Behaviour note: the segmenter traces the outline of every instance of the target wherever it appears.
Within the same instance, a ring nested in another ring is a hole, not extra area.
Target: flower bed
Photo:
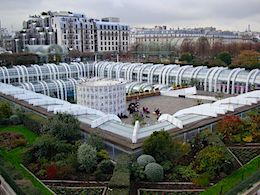
[[[8,150],[9,150],[13,149],[17,147],[26,145],[26,141],[23,135],[19,133],[11,132],[0,132],[0,147],[4,148]]]
[[[251,160],[252,159],[259,155],[260,155],[260,147],[231,147],[230,149],[243,164],[245,164]]]

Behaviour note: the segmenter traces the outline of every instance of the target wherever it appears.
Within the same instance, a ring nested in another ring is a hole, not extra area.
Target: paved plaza
[[[160,110],[162,114],[171,114],[171,115],[182,109],[188,108],[197,105],[197,100],[195,99],[183,98],[164,96],[155,96],[153,97],[149,97],[138,100],[139,104],[139,112],[141,112],[144,116],[144,120],[147,125],[154,124],[157,120],[157,115],[152,113],[157,109]],[[132,124],[133,116],[129,115],[130,116],[126,119],[122,119],[123,122],[130,124]],[[150,114],[145,114],[141,111],[143,111],[142,107],[148,107]],[[135,103],[136,101],[137,100],[133,100],[131,101],[127,101],[127,108],[130,103]],[[207,103],[210,101],[204,100],[203,99],[202,103]]]

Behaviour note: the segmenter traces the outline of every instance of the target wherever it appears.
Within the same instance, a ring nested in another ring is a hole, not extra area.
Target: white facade
[[[121,24],[118,18],[110,17],[100,20],[87,17],[85,14],[68,12],[67,11],[55,12],[48,11],[50,12],[44,12],[40,15],[31,16],[28,20],[24,22],[24,29],[17,33],[15,40],[15,44],[16,52],[22,51],[26,45],[47,45],[52,44],[65,45],[70,50],[77,50],[81,52],[126,52],[129,48],[129,26],[125,24]]]
[[[91,79],[93,80],[87,80],[86,82],[82,82],[78,84],[77,85],[77,104],[83,105],[91,108],[99,110],[105,113],[114,114],[118,115],[125,114],[126,108],[126,92],[125,83],[120,81],[110,80],[96,80]]]

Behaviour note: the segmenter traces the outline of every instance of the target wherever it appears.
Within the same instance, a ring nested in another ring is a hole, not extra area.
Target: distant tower
[[[251,32],[251,28],[249,23],[248,26],[248,32]]]

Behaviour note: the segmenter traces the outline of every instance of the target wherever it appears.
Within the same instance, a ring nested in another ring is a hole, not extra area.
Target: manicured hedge
[[[111,179],[110,180],[108,185],[109,187],[112,191],[109,191],[108,194],[115,194],[115,192],[121,192],[121,193],[122,195],[129,194],[130,182],[130,175],[129,166],[130,158],[126,155],[120,155],[117,159],[117,163],[115,168]],[[123,190],[124,193],[122,193]]]

